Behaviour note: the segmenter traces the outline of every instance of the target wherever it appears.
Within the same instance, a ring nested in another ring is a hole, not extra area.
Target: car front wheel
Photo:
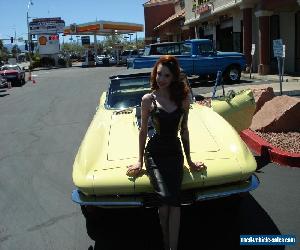
[[[239,83],[241,75],[241,72],[240,67],[236,66],[230,66],[225,72],[224,77],[225,83],[230,83],[234,84]]]

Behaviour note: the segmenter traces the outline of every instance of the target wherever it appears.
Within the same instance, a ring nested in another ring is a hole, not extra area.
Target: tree
[[[0,40],[0,51],[2,51],[4,47],[3,42],[4,41]]]
[[[8,51],[6,47],[5,48],[1,39],[0,41],[0,61],[7,61],[8,59],[8,55],[9,55]]]
[[[84,50],[85,50],[83,46],[76,44],[68,43],[64,43],[61,48],[61,49],[64,53],[71,54],[71,55],[74,54],[79,55],[83,54]]]
[[[145,46],[145,40],[143,39],[138,39],[136,45],[137,49],[143,49]]]
[[[19,45],[14,45],[12,48],[11,52],[12,52],[13,57],[17,57],[17,55],[21,53],[21,51],[18,46]]]
[[[114,44],[121,44],[122,39],[122,35],[118,35],[114,34],[112,35],[106,36],[103,42],[103,46],[106,50],[108,48],[112,48],[116,45]]]

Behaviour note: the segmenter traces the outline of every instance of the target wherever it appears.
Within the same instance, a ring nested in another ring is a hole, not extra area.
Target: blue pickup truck
[[[181,67],[187,75],[197,75],[202,78],[215,78],[218,71],[222,71],[223,78],[225,82],[238,83],[241,77],[241,73],[245,68],[246,64],[246,60],[243,54],[235,52],[222,52],[214,50],[212,41],[208,39],[194,39],[181,42],[172,42],[152,44],[145,48],[145,52],[143,56],[130,59],[127,62],[127,68],[148,68],[153,67],[155,63],[161,55],[173,55],[178,59]]]

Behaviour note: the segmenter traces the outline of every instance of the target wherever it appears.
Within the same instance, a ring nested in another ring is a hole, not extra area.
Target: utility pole
[[[137,32],[134,34],[136,34],[135,38],[136,48],[137,50],[138,48],[137,36]]]
[[[30,74],[32,64],[31,51],[32,47],[31,49],[32,42],[31,41],[31,37],[29,25],[29,9],[31,4],[34,4],[30,1],[32,0],[29,0],[28,5],[26,19],[27,17],[27,22],[28,38],[28,53],[30,62],[29,66],[29,70]]]

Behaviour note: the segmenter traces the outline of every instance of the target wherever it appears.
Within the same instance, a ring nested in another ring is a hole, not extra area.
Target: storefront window
[[[280,22],[279,15],[274,15],[270,17],[270,48],[272,48],[272,52],[270,53],[271,57],[271,60],[276,60],[276,58],[274,58],[273,49],[273,40],[280,39]]]
[[[278,68],[277,62],[277,58],[275,56],[274,58],[273,45],[273,40],[281,39],[280,38],[280,19],[279,15],[272,15],[274,16],[270,16],[270,55],[270,66],[271,72],[277,72]]]

